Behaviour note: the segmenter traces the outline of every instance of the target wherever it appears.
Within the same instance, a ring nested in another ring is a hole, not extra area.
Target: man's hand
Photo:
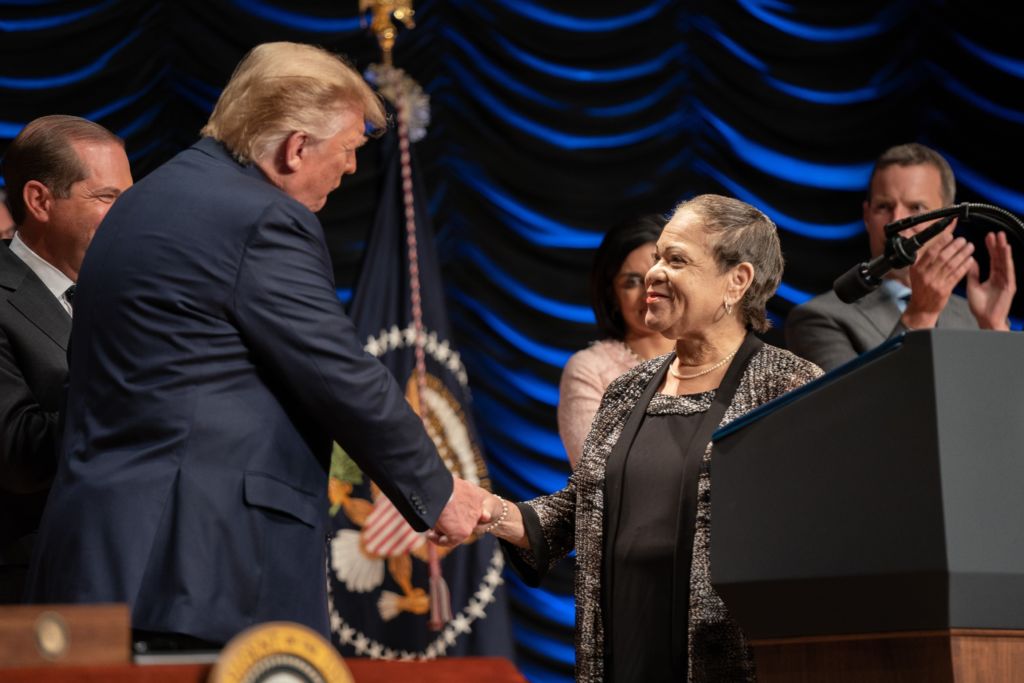
[[[926,243],[918,252],[916,261],[909,269],[910,286],[912,293],[906,309],[901,319],[906,327],[913,329],[927,329],[935,326],[951,295],[954,287],[973,268],[978,268],[973,256],[974,246],[962,237],[953,238],[954,223]]]
[[[427,533],[428,539],[441,546],[454,547],[466,540],[478,525],[488,523],[491,518],[489,512],[484,509],[484,502],[491,494],[485,490],[455,476],[452,497],[441,513],[433,529]]]
[[[981,283],[978,263],[972,258],[973,264],[967,274],[967,297],[970,309],[982,329],[1008,330],[1008,316],[1016,289],[1014,263],[1011,249],[1005,232],[994,232],[986,235],[985,242],[990,258],[990,271],[988,279]]]

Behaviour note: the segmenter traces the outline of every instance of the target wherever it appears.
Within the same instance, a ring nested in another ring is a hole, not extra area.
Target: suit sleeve
[[[273,205],[262,215],[243,252],[233,298],[233,309],[240,331],[256,357],[256,363],[284,386],[288,396],[321,425],[377,484],[416,530],[432,527],[453,491],[453,480],[417,416],[408,405],[396,381],[382,364],[365,352],[337,298],[322,230],[311,213],[304,214],[296,207]]]
[[[788,349],[799,356],[814,363],[827,371],[835,368],[855,358],[859,355],[846,331],[837,320],[825,311],[807,304],[795,307],[787,317],[785,328],[785,336]]]
[[[18,365],[6,333],[0,327],[0,490],[10,493],[23,494],[44,490],[52,480],[56,467],[57,413],[43,410],[27,383]]]

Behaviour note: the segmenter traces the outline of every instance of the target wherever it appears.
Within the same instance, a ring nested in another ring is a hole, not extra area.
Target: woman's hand
[[[489,533],[514,545],[524,548],[529,547],[519,508],[514,504],[496,495],[491,495],[484,502],[484,510],[489,513],[489,521],[478,525],[474,531],[478,534]]]

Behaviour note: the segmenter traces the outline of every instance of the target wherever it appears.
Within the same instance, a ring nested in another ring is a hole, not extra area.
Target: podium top
[[[868,351],[812,381],[761,405],[714,432],[711,440],[715,442],[773,413],[782,407],[826,385],[830,384],[872,362],[897,351],[903,346],[907,333],[886,340],[880,345]]]

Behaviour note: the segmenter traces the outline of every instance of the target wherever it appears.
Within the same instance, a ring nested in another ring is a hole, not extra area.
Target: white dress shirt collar
[[[65,296],[66,290],[75,283],[58,269],[31,250],[20,238],[20,233],[16,232],[10,244],[10,250],[18,256],[38,277],[70,315],[72,311],[71,306]]]

